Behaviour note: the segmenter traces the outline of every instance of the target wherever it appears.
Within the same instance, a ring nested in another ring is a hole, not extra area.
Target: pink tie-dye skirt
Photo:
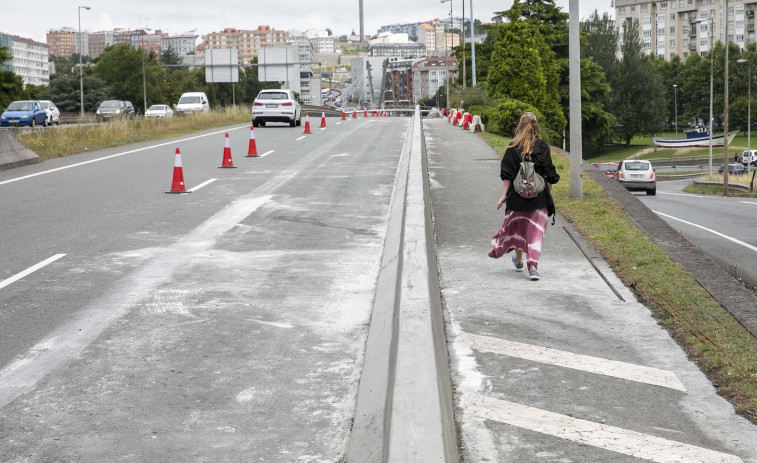
[[[526,255],[527,268],[537,267],[541,252],[543,239],[548,219],[548,213],[546,208],[529,211],[507,211],[505,217],[503,225],[498,232],[491,240],[493,249],[488,255],[493,258],[498,258],[514,250],[522,250]]]

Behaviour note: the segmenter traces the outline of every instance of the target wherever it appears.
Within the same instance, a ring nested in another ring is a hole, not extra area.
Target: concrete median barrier
[[[364,463],[394,461],[426,463],[447,463],[459,461],[454,423],[451,382],[438,277],[438,268],[431,216],[429,183],[424,166],[427,162],[419,109],[417,108],[409,129],[396,178],[390,209],[390,215],[365,353],[364,367],[358,389],[355,417],[347,451],[346,462]]]
[[[11,130],[0,129],[0,170],[7,169],[40,162],[39,157],[31,150],[19,140],[15,136]]]

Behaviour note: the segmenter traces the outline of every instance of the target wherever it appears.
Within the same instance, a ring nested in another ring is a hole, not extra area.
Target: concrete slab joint
[[[438,272],[431,220],[429,183],[425,173],[426,158],[420,111],[417,107],[407,133],[393,192],[387,233],[366,346],[363,372],[358,389],[355,417],[346,455],[346,462],[459,462],[454,422],[451,385],[438,278]]]

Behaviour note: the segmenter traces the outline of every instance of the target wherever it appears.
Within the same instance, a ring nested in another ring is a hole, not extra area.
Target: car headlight
[[[0,119],[5,120],[8,118],[4,115],[6,114],[2,114],[1,116],[0,114]]]
[[[96,114],[99,114],[97,115],[101,114],[100,109],[97,109],[96,112]]]
[[[115,114],[120,114],[121,110],[119,109],[115,111]]]
[[[22,119],[29,119],[32,117],[29,115],[25,115],[20,118]]]

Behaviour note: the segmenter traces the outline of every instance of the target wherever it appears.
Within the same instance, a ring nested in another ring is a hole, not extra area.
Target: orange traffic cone
[[[256,143],[254,131],[254,126],[251,126],[248,153],[246,157],[257,157],[258,153],[256,147]]]
[[[306,118],[304,132],[302,133],[307,134],[311,134],[309,119],[309,115],[310,114],[306,113]]]
[[[364,118],[367,117],[368,117],[367,110],[367,108],[364,108]]]
[[[344,107],[342,107],[341,116],[341,120],[346,120],[346,116]]]
[[[325,128],[327,127],[326,124],[325,112],[323,110],[322,112],[321,123],[320,128]]]
[[[225,134],[225,139],[223,153],[223,158],[222,165],[218,168],[236,168],[233,164],[231,155],[230,142],[228,133]]]
[[[353,109],[353,119],[357,119],[357,114],[356,109]]]
[[[183,174],[183,170],[181,158],[180,150],[177,146],[175,154],[175,159],[173,175],[173,179],[172,183],[171,190],[165,193],[187,193],[184,181]]]

